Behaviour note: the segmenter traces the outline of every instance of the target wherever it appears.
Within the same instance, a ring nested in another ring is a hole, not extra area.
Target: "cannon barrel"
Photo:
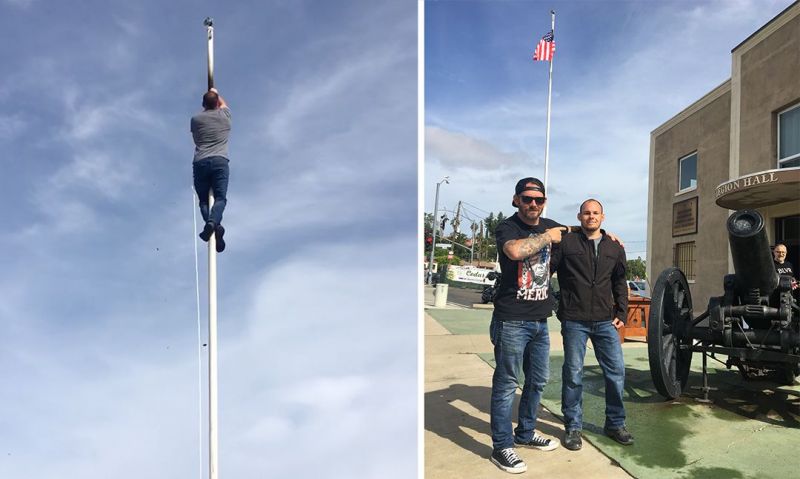
[[[727,220],[727,227],[729,235],[729,240],[736,278],[736,291],[744,303],[757,303],[764,297],[769,297],[778,286],[779,278],[774,266],[769,244],[764,226],[764,219],[757,211],[747,209],[734,212]]]

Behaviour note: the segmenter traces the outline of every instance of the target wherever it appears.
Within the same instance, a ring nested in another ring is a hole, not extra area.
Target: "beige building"
[[[653,285],[661,271],[670,266],[679,266],[689,280],[695,314],[705,311],[709,297],[722,295],[723,275],[733,272],[725,222],[734,209],[754,208],[764,216],[770,244],[785,243],[789,251],[788,259],[795,267],[795,273],[800,269],[800,2],[795,2],[732,50],[732,73],[729,79],[651,132],[648,211],[647,275]]]

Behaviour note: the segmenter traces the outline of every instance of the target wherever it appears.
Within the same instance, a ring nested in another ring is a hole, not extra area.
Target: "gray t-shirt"
[[[204,158],[214,156],[221,156],[229,160],[228,145],[228,139],[231,127],[231,111],[226,107],[210,110],[205,110],[197,114],[191,118],[191,130],[196,147],[193,161],[197,161]]]

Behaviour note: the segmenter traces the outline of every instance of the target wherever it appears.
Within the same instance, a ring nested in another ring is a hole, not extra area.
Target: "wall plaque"
[[[698,197],[695,197],[673,204],[673,211],[672,234],[673,237],[697,233],[698,215]]]

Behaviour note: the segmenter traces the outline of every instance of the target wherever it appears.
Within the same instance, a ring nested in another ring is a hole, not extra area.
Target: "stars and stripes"
[[[537,46],[533,55],[533,61],[552,61],[555,50],[555,44],[552,29],[542,37]]]

